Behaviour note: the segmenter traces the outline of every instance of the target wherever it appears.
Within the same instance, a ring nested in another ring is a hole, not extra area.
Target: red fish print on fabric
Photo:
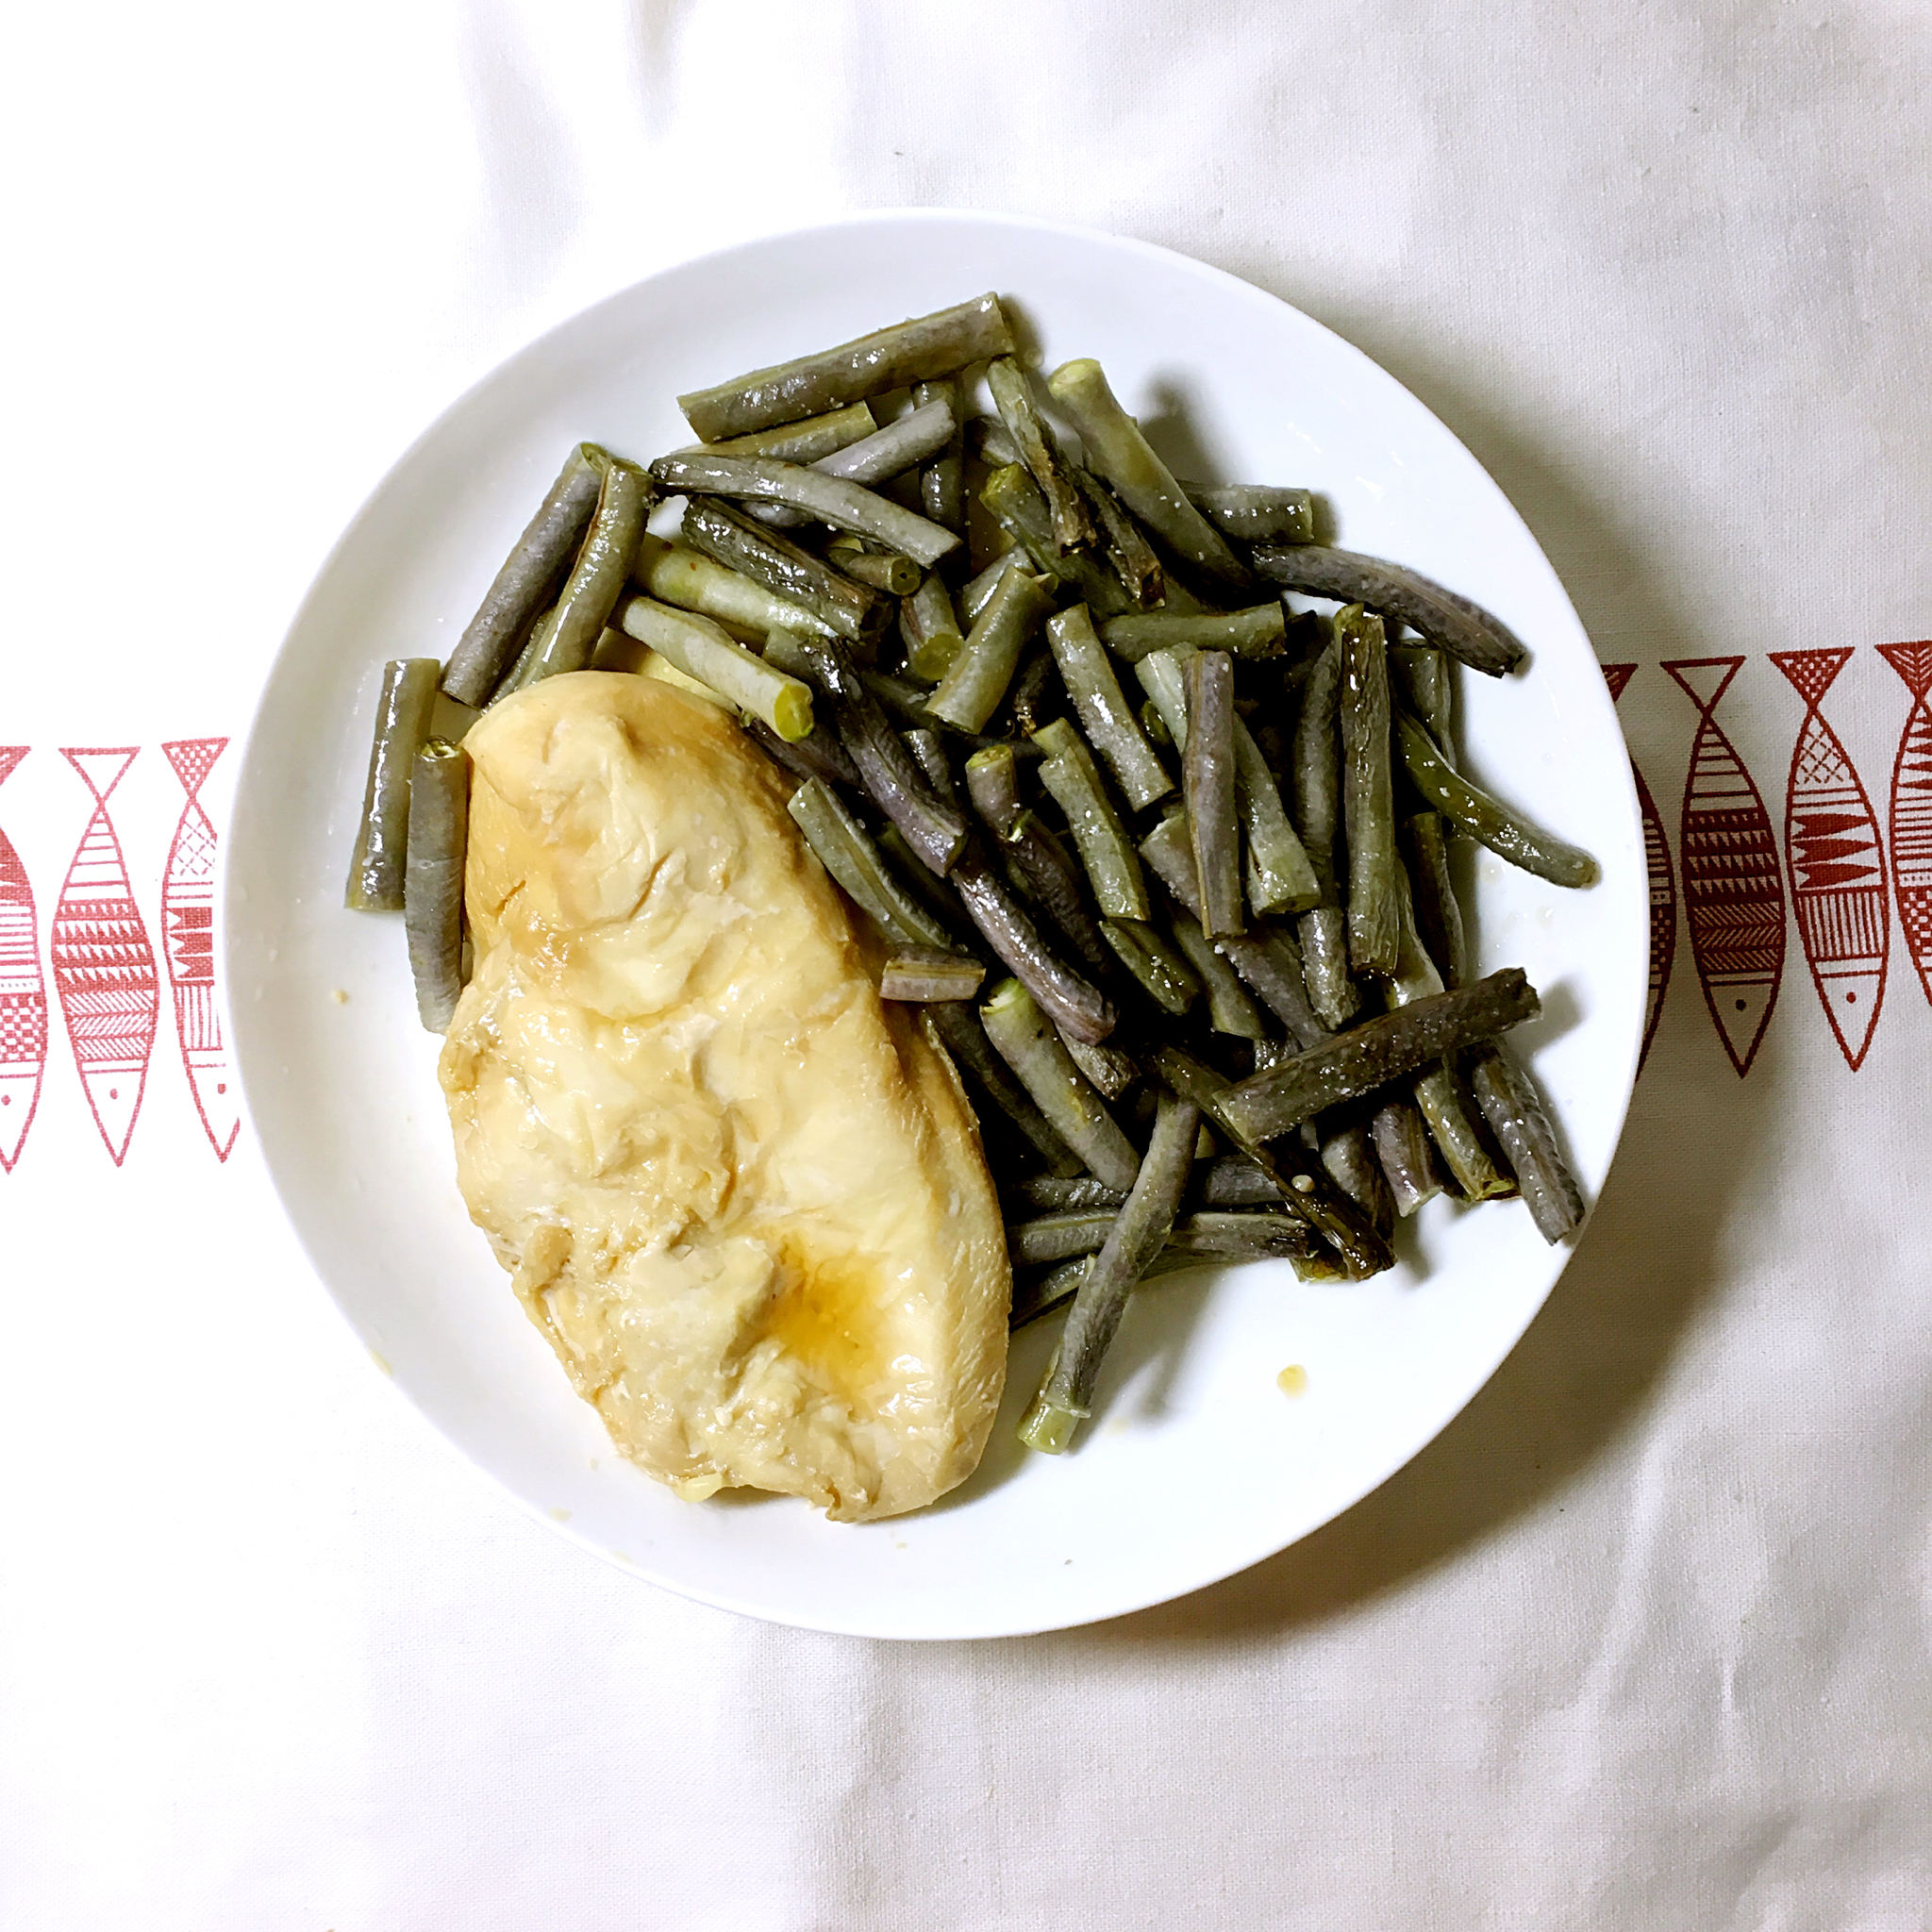
[[[163,942],[183,1063],[204,1129],[219,1161],[226,1162],[240,1129],[239,1095],[223,1040],[216,989],[213,912],[217,835],[200,801],[199,792],[227,741],[225,738],[165,741],[161,747],[187,794],[168,857],[162,891]]]
[[[117,1167],[122,1163],[139,1113],[159,1014],[156,959],[131,888],[117,834],[107,808],[108,800],[138,755],[138,748],[61,748],[96,802],[61,889],[51,930],[55,985],[77,1070],[104,1143]]]
[[[18,1159],[38,1105],[48,1043],[47,1006],[41,966],[35,903],[29,880],[13,845],[0,830],[0,1170],[10,1172]],[[0,784],[27,755],[28,746],[0,746]]]
[[[1890,925],[1883,857],[1875,813],[1848,755],[1818,707],[1853,651],[1849,647],[1771,653],[1771,660],[1806,700],[1807,708],[1791,758],[1784,837],[1793,902],[1801,941],[1821,1003],[1846,1060],[1854,1072],[1862,1064],[1882,1006],[1889,959]]]
[[[1640,1074],[1648,1056],[1657,1027],[1674,961],[1677,924],[1676,887],[1674,868],[1661,817],[1643,775],[1632,757],[1631,767],[1640,803],[1650,898],[1650,931],[1646,1008],[1639,1062]],[[1632,664],[1604,665],[1603,670],[1614,702],[1619,699],[1638,667]]]
[[[1927,692],[1932,687],[1932,640],[1878,645],[1879,652],[1905,681],[1912,699],[1893,769],[1889,808],[1892,885],[1906,944],[1928,1000],[1932,1000],[1932,708],[1928,708]]]
[[[1660,664],[1696,706],[1700,715],[1684,797],[1680,839],[1690,946],[1709,1011],[1739,1075],[1748,1074],[1775,1005],[1781,982],[1786,941],[1786,908],[1776,839],[1760,795],[1731,743],[1715,721],[1715,709],[1745,659],[1740,657],[1669,661]]]

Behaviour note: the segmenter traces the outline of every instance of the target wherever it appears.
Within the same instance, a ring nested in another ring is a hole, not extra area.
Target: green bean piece
[[[641,469],[586,443],[587,458],[602,468],[598,502],[581,548],[560,595],[547,635],[523,680],[525,687],[548,676],[585,668],[625,587],[651,499],[650,480]]]
[[[816,633],[789,626],[774,626],[766,636],[763,655],[767,660],[788,675],[808,682],[816,681],[823,668],[823,662],[811,650],[811,645],[824,641]]]
[[[1316,906],[1321,898],[1321,885],[1283,805],[1273,772],[1245,723],[1236,714],[1232,726],[1238,787],[1237,798],[1247,846],[1246,884],[1251,904],[1257,915],[1300,911]]]
[[[896,826],[889,821],[879,827],[875,842],[893,878],[912,894],[937,923],[951,932],[959,923],[960,906],[945,881],[932,873],[917,855]],[[950,941],[958,949],[958,941]]]
[[[1330,1036],[1309,1001],[1300,952],[1291,935],[1279,927],[1269,927],[1238,939],[1226,939],[1216,943],[1264,1006],[1281,1021],[1291,1041],[1301,1049],[1322,1043]]]
[[[1343,647],[1338,636],[1317,657],[1305,682],[1291,745],[1291,795],[1293,823],[1317,879],[1323,907],[1341,906],[1337,874],[1337,852],[1341,824],[1340,705]]]
[[[1452,1063],[1443,1063],[1427,1069],[1416,1077],[1413,1089],[1415,1101],[1444,1165],[1462,1197],[1472,1201],[1506,1197],[1519,1191],[1512,1177],[1500,1172],[1474,1122],[1460,1081]]]
[[[1108,955],[1099,925],[1084,896],[1081,868],[1034,812],[1025,809],[1013,823],[1012,828],[997,849],[1017,890],[1036,903],[1091,967],[1105,969]]]
[[[1017,560],[1014,550],[1009,550],[997,557],[961,588],[958,597],[959,617],[969,625],[979,616],[998,586],[1000,579],[1010,563],[1016,560],[1025,562],[1032,561],[1023,546],[1014,546],[1018,553]]]
[[[1014,1330],[1070,1303],[1094,1263],[1092,1256],[1080,1256],[1059,1262],[1026,1279],[1016,1282],[1008,1325]],[[1160,1277],[1212,1265],[1210,1259],[1164,1246],[1141,1275],[1142,1284]],[[1323,1261],[1306,1264],[1298,1257],[1291,1257],[1301,1279],[1338,1279],[1340,1271]]]
[[[1395,840],[1392,765],[1390,738],[1391,705],[1384,633],[1381,619],[1352,605],[1336,614],[1334,630],[1342,649],[1340,709],[1342,744],[1342,815],[1348,859],[1347,904],[1351,964],[1357,973],[1390,974],[1395,972],[1400,941],[1397,887],[1400,867]]]
[[[1246,883],[1250,900],[1258,914],[1295,910],[1320,900],[1321,884],[1286,813],[1268,761],[1238,713],[1233,722],[1238,806],[1247,842]],[[1185,667],[1196,647],[1178,643],[1148,654],[1135,664],[1136,673],[1166,736],[1184,752],[1187,741]]]
[[[1125,1191],[1111,1187],[1093,1176],[1084,1174],[1071,1177],[1049,1174],[1025,1174],[1003,1191],[1003,1201],[1009,1211],[1009,1221],[1028,1218],[1029,1214],[1057,1213],[1079,1210],[1116,1210],[1125,1198]]]
[[[1195,1184],[1191,1198],[1205,1208],[1233,1208],[1279,1206],[1283,1198],[1281,1188],[1274,1179],[1243,1155],[1229,1155],[1213,1159],[1196,1171]]]
[[[1079,871],[1052,834],[1021,804],[1015,746],[997,744],[974,753],[965,765],[968,792],[975,811],[992,833],[1010,879],[1021,894],[1039,906],[1091,966],[1105,967],[1108,956],[1098,927],[1082,896]]]
[[[534,680],[536,666],[541,658],[561,614],[561,607],[554,605],[539,617],[513,665],[491,695],[484,708],[490,708],[506,697],[525,687]]]
[[[1145,922],[1150,915],[1146,892],[1134,845],[1088,748],[1067,720],[1058,720],[1034,733],[1034,741],[1047,755],[1041,773],[1041,781],[1063,812],[1101,912],[1107,918]]]
[[[1172,921],[1174,941],[1208,992],[1209,1026],[1218,1033],[1249,1040],[1265,1040],[1270,1032],[1261,1015],[1241,986],[1238,974],[1188,912],[1175,908]]]
[[[391,661],[384,666],[363,801],[343,904],[353,910],[402,910],[404,902],[411,776],[415,758],[426,732],[442,667],[433,658]]]
[[[908,679],[891,676],[866,665],[859,673],[864,687],[882,709],[890,712],[910,727],[938,729],[958,746],[975,751],[995,743],[1015,742],[1008,739],[967,731],[933,714],[926,704],[933,692]],[[1017,742],[1013,748],[1028,759],[1041,756],[1031,742]]]
[[[950,880],[961,905],[991,949],[1066,1038],[1098,1045],[1118,1024],[1118,1012],[1108,996],[1058,955],[991,867],[975,841],[954,865]]]
[[[1140,729],[1123,693],[1110,660],[1084,605],[1074,605],[1053,615],[1046,624],[1047,635],[1055,661],[1087,739],[1105,760],[1133,809],[1141,809],[1172,792],[1174,785]]]
[[[1408,776],[1425,802],[1493,852],[1527,872],[1566,888],[1578,889],[1594,885],[1602,874],[1592,856],[1547,834],[1456,771],[1443,757],[1424,726],[1405,712],[1397,712],[1394,722],[1397,740]]]
[[[1315,1259],[1321,1247],[1307,1223],[1286,1212],[1265,1208],[1259,1211],[1198,1210],[1174,1223],[1166,1246],[1169,1252],[1234,1260],[1276,1257]]]
[[[916,408],[881,428],[810,463],[808,467],[824,475],[872,488],[914,469],[946,445],[958,426],[949,407],[937,402]],[[791,527],[815,521],[809,512],[786,502],[755,504],[751,514],[772,527]]]
[[[1055,541],[1050,508],[1024,464],[1014,464],[993,471],[980,490],[980,502],[1030,561],[1036,573],[1058,584],[1072,574],[1074,558],[1061,556]]]
[[[1413,1100],[1393,1096],[1377,1108],[1370,1122],[1372,1142],[1400,1219],[1411,1218],[1428,1200],[1443,1191],[1443,1181],[1436,1160],[1435,1144]]]
[[[1062,1040],[1071,1058],[1105,1099],[1118,1101],[1132,1089],[1140,1077],[1140,1069],[1132,1057],[1110,1043],[1089,1043],[1062,1031]]]
[[[1131,1189],[1141,1158],[1089,1081],[1077,1069],[1052,1025],[1017,977],[1002,981],[979,1010],[980,1020],[994,1047],[1058,1133],[1102,1180]]]
[[[952,951],[952,935],[920,907],[895,879],[861,826],[829,789],[815,779],[807,779],[794,793],[787,808],[808,843],[832,877],[893,943]]]
[[[1045,1265],[1072,1257],[1094,1254],[1101,1248],[1119,1216],[1118,1206],[1089,1210],[1050,1213],[1008,1225],[1008,1254],[1014,1267]],[[1125,1193],[1109,1190],[1121,1203]]]
[[[614,614],[622,630],[650,646],[681,672],[711,689],[736,708],[758,718],[789,743],[809,738],[814,726],[810,686],[771,665],[735,641],[714,622],[639,595],[629,595]]]
[[[974,453],[991,470],[1015,465],[1024,466],[1024,458],[1018,443],[1002,421],[995,417],[976,415],[968,420],[967,441]]]
[[[1234,1087],[1222,1102],[1222,1116],[1245,1146],[1272,1141],[1327,1108],[1361,1096],[1443,1056],[1488,1040],[1541,1011],[1540,1000],[1520,969],[1505,969],[1467,987],[1423,998],[1380,1015]]]
[[[847,537],[837,539],[826,546],[824,559],[841,574],[869,588],[901,598],[910,595],[918,588],[924,575],[910,559],[896,553],[865,549],[863,541]]]
[[[935,794],[911,753],[893,729],[845,647],[836,640],[814,641],[788,637],[781,645],[775,633],[767,647],[768,655],[797,675],[796,665],[808,665],[810,681],[827,696],[834,724],[874,804],[899,829],[924,862],[934,874],[944,877],[964,849],[969,828],[959,808]]]
[[[1225,938],[1216,942],[1217,949],[1283,1024],[1299,1047],[1322,1043],[1329,1036],[1312,1009],[1306,987],[1300,955],[1287,933],[1269,926],[1254,933]],[[1174,901],[1199,924],[1200,899],[1190,828],[1185,811],[1172,812],[1141,842],[1141,855]]]
[[[1431,645],[1406,644],[1390,648],[1391,674],[1400,700],[1424,725],[1449,763],[1457,763],[1448,751],[1455,741],[1453,665],[1445,653]]]
[[[821,415],[696,446],[714,455],[762,456],[801,464],[811,464],[874,434],[879,426],[868,403],[861,402]]]
[[[1349,971],[1346,921],[1336,878],[1336,851],[1341,820],[1339,711],[1342,652],[1341,640],[1332,640],[1309,667],[1295,724],[1291,757],[1293,822],[1322,893],[1319,905],[1302,915],[1298,926],[1307,989],[1313,1007],[1326,1026],[1339,1029],[1358,1010],[1359,995]]]
[[[1471,1056],[1470,1074],[1476,1100],[1515,1171],[1523,1198],[1545,1241],[1554,1245],[1579,1228],[1586,1211],[1580,1189],[1563,1155],[1560,1142],[1531,1074],[1504,1042],[1494,1042]]]
[[[829,636],[838,634],[813,612],[681,541],[671,541],[644,533],[632,565],[632,579],[657,600],[709,617],[734,633],[741,641],[761,640],[772,629],[781,628],[807,635]]]
[[[1226,652],[1195,653],[1182,667],[1188,732],[1183,750],[1183,789],[1201,899],[1201,926],[1211,939],[1237,936],[1243,930],[1242,874],[1233,737],[1234,721],[1232,662]]]
[[[980,502],[1032,562],[1036,571],[1057,585],[1069,585],[1079,599],[1103,617],[1111,617],[1134,607],[1112,572],[1082,550],[1061,556],[1057,548],[1049,507],[1028,470],[1021,463],[995,470],[981,488]]]
[[[817,778],[823,783],[847,786],[856,792],[863,790],[857,769],[830,726],[822,722],[816,724],[810,734],[795,742],[788,741],[758,717],[748,715],[742,720],[748,733],[779,766],[800,778]]]
[[[829,349],[745,375],[726,383],[679,395],[678,404],[695,433],[708,443],[820,413],[916,383],[956,374],[971,364],[1013,353],[1013,341],[996,295],[990,292],[966,303],[883,329]]]
[[[1152,1071],[1174,1091],[1191,1100],[1277,1189],[1284,1208],[1305,1221],[1336,1250],[1352,1279],[1367,1278],[1393,1265],[1393,1255],[1386,1240],[1317,1164],[1312,1164],[1291,1139],[1273,1148],[1244,1139],[1228,1121],[1224,1108],[1235,1088],[1225,1077],[1178,1048],[1162,1045],[1149,1056]]]
[[[1105,941],[1131,975],[1163,1010],[1177,1017],[1184,1015],[1201,992],[1201,984],[1186,958],[1152,924],[1128,921],[1104,920],[1099,928]]]
[[[1173,1227],[1188,1180],[1200,1115],[1191,1104],[1162,1092],[1147,1154],[1139,1163],[1125,1201],[1074,1297],[1058,1349],[1020,1433],[1029,1446],[1053,1454],[1066,1451],[1081,1420],[1089,1416],[1099,1370],[1135,1285],[1163,1248]]]
[[[1065,693],[1050,649],[1033,652],[1024,661],[1008,691],[1007,703],[1016,729],[1028,736],[1063,712]]]
[[[1180,646],[1230,651],[1245,658],[1259,660],[1284,655],[1286,631],[1282,605],[1278,600],[1225,613],[1176,614],[1161,609],[1109,618],[1100,628],[1108,648],[1125,661],[1137,663],[1153,652]]]
[[[1194,648],[1178,646],[1157,651],[1135,662],[1136,675],[1175,749],[1185,754],[1188,725],[1185,688],[1185,666]]]
[[[1184,481],[1181,487],[1191,502],[1223,535],[1246,543],[1299,544],[1314,541],[1314,502],[1307,490],[1261,486],[1236,486],[1209,488]]]
[[[937,718],[968,731],[980,732],[997,708],[1009,685],[1024,647],[1054,606],[1050,589],[1040,579],[1015,565],[1005,573],[994,594],[976,620],[944,677],[927,701],[927,709]]]
[[[1085,1164],[1046,1119],[990,1043],[973,1005],[967,1002],[928,1004],[921,1013],[922,1026],[929,1041],[943,1050],[1029,1141],[1054,1175],[1064,1178],[1080,1175]]]
[[[907,654],[907,668],[913,676],[934,683],[942,678],[958,656],[964,641],[951,597],[941,577],[936,573],[925,575],[912,595],[902,600],[900,607],[900,628]]]
[[[957,808],[960,803],[958,783],[941,735],[935,730],[920,726],[901,734],[903,741],[936,794]]]
[[[1061,365],[1048,379],[1048,391],[1082,437],[1089,465],[1108,482],[1134,514],[1181,558],[1228,586],[1244,588],[1252,580],[1221,536],[1191,503],[1135,423],[1115,398],[1097,361],[1083,358]]]
[[[693,499],[683,513],[682,541],[717,562],[746,576],[791,603],[809,610],[819,622],[812,627],[828,631],[853,642],[874,637],[888,608],[878,590],[857,582],[826,560],[724,504]]]
[[[408,948],[420,1022],[431,1032],[447,1033],[462,987],[463,895],[467,835],[469,760],[461,746],[441,739],[430,739],[415,753],[410,782],[404,912]]]
[[[1143,610],[1162,601],[1168,586],[1160,560],[1133,518],[1107,486],[1084,467],[1074,466],[1073,474],[1093,517],[1100,547],[1131,606]]]
[[[1492,1198],[1513,1191],[1510,1180],[1499,1172],[1473,1120],[1452,1064],[1442,1063],[1424,1069],[1414,1081],[1414,1097],[1449,1173],[1462,1195],[1471,1200]],[[1401,916],[1401,941],[1398,969],[1385,983],[1392,1005],[1402,1006],[1443,992],[1444,980],[1423,945],[1415,925],[1407,879],[1397,881]]]
[[[921,468],[919,480],[922,508],[930,520],[963,536],[965,529],[964,476],[964,439],[965,418],[961,380],[956,375],[915,383],[911,391],[915,409],[935,402],[944,402],[953,420],[953,428],[946,443]]]
[[[1358,603],[1414,629],[1471,667],[1492,676],[1515,669],[1527,656],[1522,644],[1493,616],[1409,570],[1373,558],[1313,544],[1256,548],[1252,559],[1257,573],[1285,588],[1344,604]]]
[[[1335,1031],[1345,1025],[1359,1009],[1359,993],[1349,969],[1347,922],[1345,912],[1338,907],[1320,907],[1301,915],[1296,924],[1305,980],[1312,1008],[1324,1026]]]
[[[1011,744],[996,744],[975,753],[968,759],[965,768],[968,795],[976,812],[996,838],[1005,841],[1024,809],[1018,787],[1017,759]]]
[[[1013,357],[991,360],[986,371],[988,386],[1002,419],[1048,505],[1056,551],[1063,556],[1094,541],[1095,531],[1085,502],[1055,437],[1038,411],[1026,372]]]
[[[1161,1252],[1166,1256],[1253,1259],[1279,1257],[1314,1258],[1320,1245],[1306,1223],[1279,1211],[1241,1212],[1208,1209],[1196,1211],[1175,1221]],[[1008,1226],[1008,1252],[1015,1267],[1041,1266],[1092,1254],[1102,1248],[1121,1211],[1117,1205],[1097,1208],[1046,1213]]]
[[[572,450],[557,478],[497,574],[441,674],[443,691],[457,701],[481,709],[503,679],[534,621],[552,596],[598,504],[603,475],[584,444]]]
[[[708,454],[661,456],[651,464],[651,475],[667,494],[722,495],[752,502],[776,502],[803,511],[809,519],[874,538],[928,569],[960,546],[960,538],[869,489],[813,468],[782,462],[774,458],[714,457]]]
[[[1469,957],[1465,924],[1449,870],[1446,822],[1441,814],[1431,811],[1413,814],[1402,824],[1403,851],[1411,882],[1417,928],[1425,951],[1437,965],[1446,985],[1462,985],[1469,975]]]
[[[894,945],[884,963],[879,991],[883,999],[909,1003],[956,1002],[969,1000],[977,992],[985,975],[984,963],[966,955],[943,949]]]

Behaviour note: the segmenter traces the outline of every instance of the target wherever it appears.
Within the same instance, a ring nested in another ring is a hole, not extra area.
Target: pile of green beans
[[[993,294],[679,397],[697,441],[639,465],[589,442],[573,449],[449,659],[397,662],[385,678],[348,903],[404,913],[425,1024],[446,1027],[461,988],[462,728],[481,708],[556,672],[655,658],[715,693],[794,781],[791,818],[861,919],[875,928],[882,996],[912,1007],[962,1077],[1008,1218],[1017,1323],[1067,1305],[1066,1332],[1022,1433],[1038,1449],[1064,1451],[1092,1406],[1101,1362],[1137,1281],[1208,1258],[1280,1257],[1307,1280],[1357,1280],[1392,1264],[1396,1225],[1439,1191],[1468,1201],[1518,1193],[1546,1240],[1574,1234],[1586,1209],[1530,1074],[1501,1035],[1539,1010],[1536,991],[1513,969],[1475,977],[1451,869],[1464,839],[1561,886],[1593,884],[1595,861],[1532,824],[1461,772],[1454,739],[1457,667],[1505,675],[1526,655],[1506,627],[1468,600],[1397,565],[1316,543],[1323,508],[1306,489],[1177,482],[1092,360],[1029,371],[997,296]]]

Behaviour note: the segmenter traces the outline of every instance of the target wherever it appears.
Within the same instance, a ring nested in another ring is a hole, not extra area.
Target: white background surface
[[[1330,1528],[1246,1575],[1171,1607],[1067,1636],[932,1649],[799,1635],[689,1606],[618,1575],[517,1516],[399,1404],[308,1276],[274,1210],[248,1130],[224,1168],[198,1135],[164,1015],[142,1119],[119,1171],[94,1137],[58,1022],[40,1117],[1,1194],[0,1922],[32,1929],[1126,1926],[1920,1928],[1932,1922],[1926,1058],[1932,1017],[1893,924],[1891,983],[1869,1058],[1852,1074],[1824,1024],[1791,930],[1780,1007],[1742,1082],[1704,1013],[1683,932],[1659,1034],[1590,1243],[1496,1382],[1422,1459]],[[1930,634],[1932,201],[1923,150],[1932,26],[1919,7],[1641,6],[1561,23],[1530,7],[1241,8],[532,5],[38,9],[12,28],[4,170],[7,633],[0,741],[35,746],[0,802],[46,917],[87,812],[59,744],[143,744],[114,809],[148,922],[179,798],[160,740],[242,732],[267,658],[334,536],[400,449],[453,395],[541,326],[694,248],[858,207],[930,201],[1061,215],[1175,245],[1271,287],[1380,359],[1471,443],[1550,551],[1606,660],[1641,665],[1622,709],[1674,839],[1693,717],[1657,659],[1745,654],[1722,717],[1777,818],[1802,706],[1765,651],[1856,646],[1824,707],[1882,810],[1907,695],[1871,645]],[[208,794],[223,824],[232,749]]]

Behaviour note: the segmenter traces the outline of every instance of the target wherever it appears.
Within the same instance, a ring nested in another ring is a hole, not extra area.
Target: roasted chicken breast
[[[786,813],[786,781],[724,712],[664,681],[595,670],[555,677],[502,701],[468,735],[474,763],[466,887],[475,961],[440,1059],[463,1194],[530,1316],[625,1455],[690,1498],[742,1485],[807,1497],[841,1521],[887,1517],[932,1502],[972,1473],[986,1442],[1003,1382],[1010,1281],[999,1208],[958,1078],[903,1008],[880,1001],[866,939]]]

